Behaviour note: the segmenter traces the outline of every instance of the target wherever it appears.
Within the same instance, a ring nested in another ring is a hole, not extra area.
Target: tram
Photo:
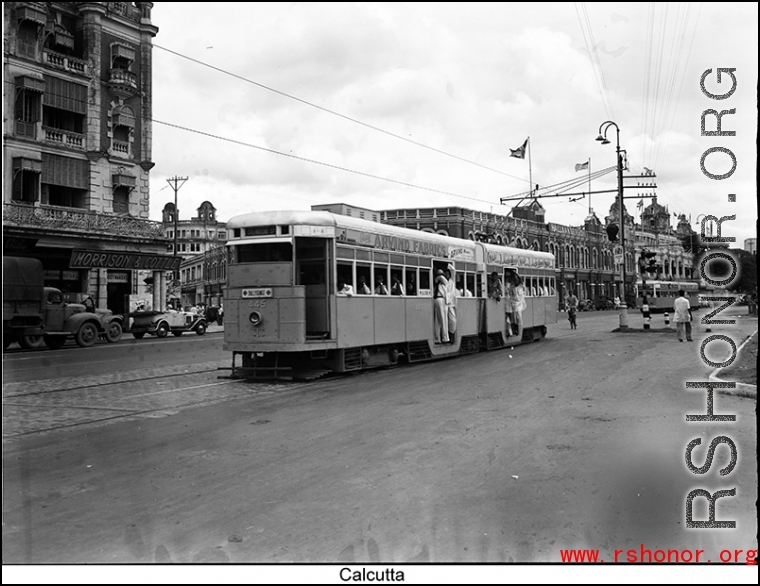
[[[313,378],[329,372],[348,372],[397,364],[438,359],[540,340],[558,317],[554,256],[548,253],[503,247],[377,223],[323,211],[271,211],[235,216],[228,223],[224,350],[232,352],[232,378]],[[434,319],[434,282],[436,271],[452,268],[458,294],[456,304],[457,325],[448,343],[436,343]],[[514,315],[508,296],[488,296],[488,277],[495,272],[503,283],[519,280],[524,302],[518,315]],[[340,293],[338,283],[350,285],[353,294]]]
[[[636,300],[637,308],[641,309],[645,296],[651,313],[672,312],[674,302],[677,297],[680,290],[684,290],[687,299],[689,300],[691,309],[696,310],[700,308],[699,289],[699,284],[696,282],[683,282],[651,280],[646,280],[643,285],[639,280],[637,284],[639,294]]]

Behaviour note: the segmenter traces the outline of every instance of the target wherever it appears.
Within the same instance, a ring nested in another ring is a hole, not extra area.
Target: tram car
[[[329,372],[345,372],[441,358],[516,345],[544,338],[548,325],[556,323],[558,305],[555,278],[555,260],[552,254],[487,244],[377,223],[323,211],[274,211],[238,215],[228,221],[224,351],[232,351],[232,378],[313,378]],[[455,301],[456,327],[446,342],[436,329],[435,279],[437,271],[450,269],[458,292]],[[494,292],[494,276],[499,280],[501,293]]]
[[[636,301],[637,308],[641,310],[645,297],[651,313],[657,313],[672,312],[675,300],[678,296],[679,290],[684,290],[686,298],[689,300],[691,309],[695,311],[701,307],[699,284],[695,282],[684,282],[651,280],[646,280],[643,285],[641,281],[637,281],[638,295]]]

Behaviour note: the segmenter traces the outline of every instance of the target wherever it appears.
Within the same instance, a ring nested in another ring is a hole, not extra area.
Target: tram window
[[[271,262],[291,262],[292,258],[292,247],[291,243],[257,243],[255,244],[246,244],[233,247],[237,250],[237,262],[242,263]]]
[[[299,264],[299,269],[298,273],[299,277],[297,285],[317,285],[325,283],[324,261],[301,261]]]
[[[337,265],[337,281],[343,281],[345,284],[353,286],[353,267],[352,263],[338,262]]]
[[[373,290],[375,295],[385,295],[389,294],[388,277],[388,265],[375,264],[374,269],[374,273]]]
[[[403,295],[405,291],[403,283],[403,268],[396,266],[392,266],[390,272],[390,283],[389,288],[391,295]]]
[[[420,268],[419,275],[419,295],[425,295],[432,296],[431,281],[430,269],[426,269]]]
[[[418,294],[417,287],[417,281],[416,276],[417,270],[408,268],[405,270],[406,284],[406,295],[411,296],[415,296]]]
[[[465,294],[465,296],[474,296],[476,293],[476,276],[478,275],[468,272],[466,275],[466,288],[470,295]]]
[[[476,297],[484,297],[483,275],[479,274],[473,275],[475,278],[475,293]]]
[[[356,268],[357,285],[355,289],[356,293],[362,295],[367,295],[371,293],[370,285],[371,281],[371,270],[369,265],[362,265],[357,263]]]

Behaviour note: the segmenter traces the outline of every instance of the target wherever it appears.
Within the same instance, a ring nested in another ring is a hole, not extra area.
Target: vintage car
[[[129,330],[136,339],[141,339],[147,334],[154,335],[160,338],[167,337],[170,331],[174,336],[180,336],[184,333],[193,331],[198,335],[204,335],[208,326],[206,320],[203,316],[188,312],[175,311],[171,309],[165,312],[151,311],[133,312],[129,314],[130,322]]]

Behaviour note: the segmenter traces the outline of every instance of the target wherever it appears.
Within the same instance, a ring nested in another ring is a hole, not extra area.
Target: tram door
[[[307,336],[316,336],[327,337],[329,333],[330,316],[329,311],[329,262],[330,240],[320,238],[296,237],[296,284],[305,287],[305,310],[306,332]]]

